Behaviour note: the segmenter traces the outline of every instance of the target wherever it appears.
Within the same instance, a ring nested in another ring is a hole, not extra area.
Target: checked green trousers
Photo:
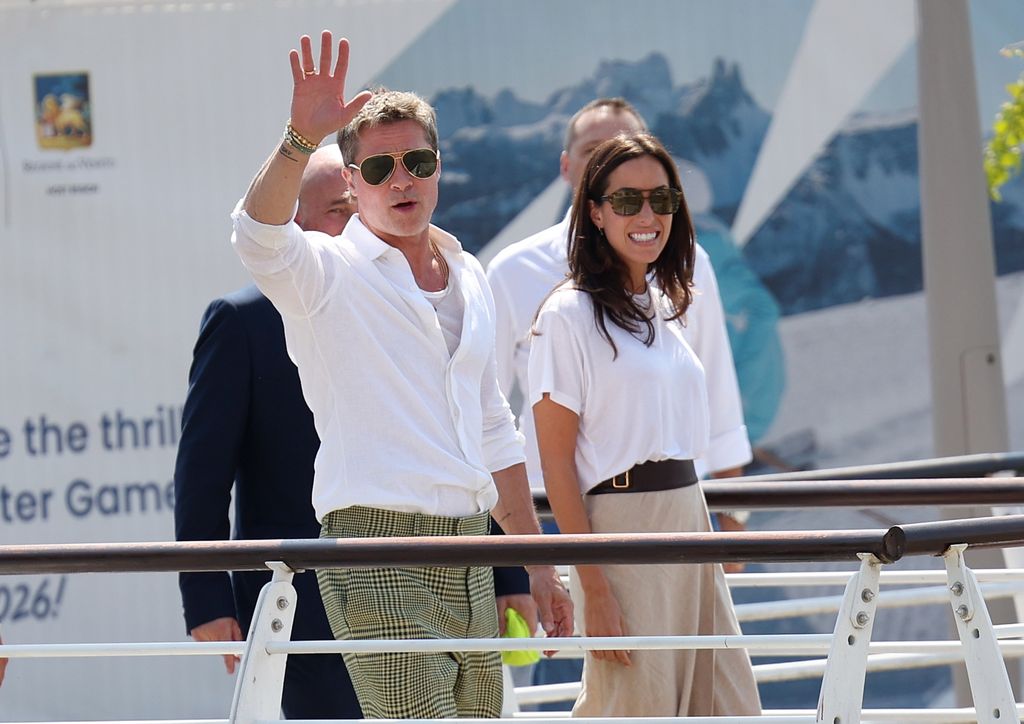
[[[338,640],[361,639],[486,638],[498,636],[492,569],[485,567],[419,567],[415,568],[358,568],[322,569],[317,572],[321,593],[333,634]],[[502,678],[499,652],[392,653],[344,653],[344,659],[366,718],[480,718],[500,716],[502,700]],[[487,535],[489,527],[488,512],[457,519],[356,506],[330,512],[323,520],[321,537],[369,537]]]

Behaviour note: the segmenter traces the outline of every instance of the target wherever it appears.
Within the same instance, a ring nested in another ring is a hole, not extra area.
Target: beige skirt
[[[581,693],[572,712],[576,717],[645,716],[722,716],[759,715],[761,711],[758,692],[747,651],[737,650],[695,650],[631,651],[631,667],[585,655]],[[624,616],[628,635],[736,635],[740,632],[721,564],[641,564],[602,566]],[[584,501],[594,533],[656,532],[709,532],[711,528],[704,497],[699,484],[669,491],[585,496]],[[576,575],[571,576],[571,594],[576,605],[577,629],[585,635],[585,600]]]

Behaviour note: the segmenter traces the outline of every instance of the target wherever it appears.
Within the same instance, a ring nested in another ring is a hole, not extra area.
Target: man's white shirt
[[[264,225],[247,216],[240,203],[233,214],[233,245],[259,287],[283,316],[288,353],[297,366],[306,403],[312,411],[321,446],[315,462],[313,505],[319,519],[332,510],[358,505],[435,515],[464,516],[492,509],[498,496],[490,474],[523,461],[522,441],[515,429],[513,416],[496,382],[494,303],[481,266],[451,235],[431,226],[431,235],[448,264],[453,293],[460,294],[463,312],[460,340],[452,355],[434,307],[417,285],[404,254],[371,233],[355,214],[340,237],[302,230],[293,222],[282,226]]]
[[[561,222],[502,250],[488,266],[487,276],[494,294],[497,320],[496,354],[498,379],[502,391],[508,396],[515,383],[525,399],[529,399],[528,372],[530,330],[539,307],[546,297],[568,274],[567,259],[570,209]],[[710,418],[710,440],[707,453],[697,464],[701,470],[712,472],[742,466],[752,459],[751,449],[742,414],[742,405],[717,282],[707,253],[697,244],[694,274],[694,300],[687,312],[684,336],[705,368]],[[520,430],[526,437],[527,470],[532,489],[544,489],[531,407],[525,403],[519,415]]]

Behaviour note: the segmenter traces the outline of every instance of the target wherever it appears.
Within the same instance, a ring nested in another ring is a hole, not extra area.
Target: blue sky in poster
[[[509,87],[522,99],[541,102],[552,92],[591,76],[602,59],[637,60],[656,50],[667,58],[676,83],[690,82],[708,76],[715,57],[739,64],[746,87],[762,108],[773,109],[813,4],[813,0],[645,0],[627,3],[620,0],[460,0],[375,80],[395,88],[412,89],[428,97],[445,88],[472,86],[485,97]],[[1005,98],[1004,86],[1024,70],[1019,60],[1008,60],[997,53],[1000,47],[1024,38],[1024,4],[1017,0],[976,0],[970,4],[983,126]],[[911,47],[863,103],[861,111],[882,112],[914,107],[916,100],[916,57]],[[822,62],[843,62],[825,58]]]

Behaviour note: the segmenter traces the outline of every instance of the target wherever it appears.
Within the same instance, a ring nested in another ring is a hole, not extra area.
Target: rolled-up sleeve
[[[495,472],[525,461],[523,435],[516,430],[514,417],[504,396],[499,389],[495,372],[495,363],[493,356],[485,368],[481,391],[481,400],[483,408],[483,422],[482,451],[485,464],[489,472]]]
[[[232,245],[259,288],[273,303],[280,313],[294,317],[309,317],[321,307],[333,280],[328,276],[322,255],[326,252],[318,237],[329,238],[317,232],[304,232],[293,220],[281,226],[260,223],[245,213],[241,200],[232,214],[233,226]]]

